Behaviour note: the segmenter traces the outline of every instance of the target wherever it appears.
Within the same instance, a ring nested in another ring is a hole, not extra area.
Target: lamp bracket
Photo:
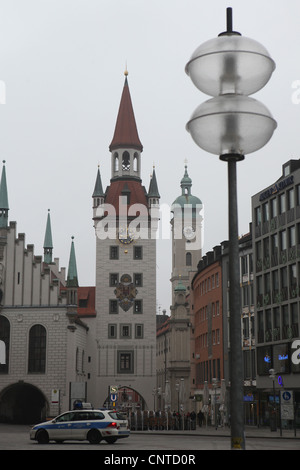
[[[232,12],[232,8],[230,7],[229,6],[226,10],[227,27],[227,31],[223,32],[218,35],[220,38],[220,36],[237,35],[241,36],[241,33],[234,31],[233,30]]]

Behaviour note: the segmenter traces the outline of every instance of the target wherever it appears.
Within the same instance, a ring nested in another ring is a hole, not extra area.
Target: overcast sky
[[[248,156],[238,167],[239,228],[240,234],[248,233],[251,217],[251,196],[274,182],[281,176],[282,164],[292,158],[299,158],[300,95],[292,85],[300,87],[300,3],[296,0],[231,0],[147,0],[0,0],[0,85],[5,84],[6,100],[0,107],[0,159],[6,161],[10,211],[8,219],[17,221],[18,233],[26,233],[26,244],[35,244],[35,254],[42,254],[48,207],[50,208],[55,257],[59,257],[61,266],[68,266],[71,236],[74,236],[80,285],[95,285],[95,237],[92,219],[92,194],[99,164],[104,188],[110,183],[110,155],[108,147],[112,138],[124,81],[124,71],[127,62],[129,86],[140,138],[144,148],[142,155],[142,180],[147,189],[154,163],[162,204],[171,204],[180,193],[180,181],[184,172],[184,161],[188,160],[188,170],[193,182],[192,193],[200,198],[204,205],[204,253],[228,238],[227,201],[227,165],[214,156],[206,153],[196,146],[184,127],[195,108],[209,97],[199,92],[183,70],[193,52],[201,43],[216,36],[226,29],[226,7],[232,6],[234,29],[262,43],[276,62],[276,70],[265,88],[253,96],[267,106],[279,125],[272,139],[263,149]],[[171,240],[158,241],[157,273],[158,277],[157,301],[159,310],[168,309],[171,302]]]

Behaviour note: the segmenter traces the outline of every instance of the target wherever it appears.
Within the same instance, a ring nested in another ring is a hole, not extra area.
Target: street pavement
[[[201,427],[197,425],[195,430],[181,430],[177,431],[173,430],[156,430],[134,431],[130,431],[133,433],[137,433],[156,434],[160,433],[166,435],[164,434],[178,435],[176,434],[185,435],[194,435],[213,437],[231,437],[231,432],[229,427],[218,427],[216,430],[215,426],[208,426],[202,425]],[[284,429],[280,430],[278,426],[277,431],[271,431],[269,427],[245,426],[245,438],[275,438],[282,439],[286,438],[295,439],[299,440],[299,451],[300,449],[300,429]]]
[[[127,439],[122,439],[113,445],[109,445],[102,441],[96,446],[91,445],[86,441],[68,441],[63,444],[58,444],[52,441],[47,445],[41,445],[29,439],[30,425],[22,425],[0,424],[0,451],[37,450],[45,451],[60,450],[79,450],[100,451],[103,462],[107,455],[110,458],[125,455],[139,456],[141,465],[146,462],[145,458],[155,455],[183,454],[187,456],[195,455],[200,463],[202,450],[230,450],[230,428],[216,428],[212,426],[197,426],[195,430],[172,431],[174,430],[158,430],[131,431],[131,436]],[[246,450],[300,450],[300,429],[297,429],[296,437],[294,430],[271,431],[267,426],[261,428],[245,426],[245,434]]]

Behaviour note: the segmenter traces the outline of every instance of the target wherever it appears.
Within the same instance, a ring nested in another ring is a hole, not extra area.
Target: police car
[[[108,444],[113,444],[117,439],[129,437],[130,433],[128,422],[121,413],[114,410],[74,410],[66,412],[49,421],[38,424],[33,427],[30,432],[30,439],[35,440],[41,444],[47,444],[51,439],[60,443],[67,440],[87,440],[92,444],[98,444],[101,440],[105,440]]]

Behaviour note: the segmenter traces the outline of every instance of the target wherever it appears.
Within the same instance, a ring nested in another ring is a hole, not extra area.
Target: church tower
[[[188,289],[191,281],[191,276],[197,272],[197,266],[202,256],[202,224],[203,218],[200,213],[203,207],[201,200],[197,197],[192,195],[191,191],[192,185],[192,180],[188,173],[187,165],[185,165],[185,172],[180,184],[181,188],[181,195],[176,198],[172,205],[171,210],[173,217],[171,220],[172,238],[172,271],[171,275],[172,291],[172,304],[174,304],[174,293],[179,281]]]
[[[98,169],[93,196],[93,217],[96,236],[96,307],[97,315],[95,328],[96,360],[95,394],[93,402],[100,406],[107,400],[109,386],[117,386],[119,390],[118,406],[125,409],[129,406],[145,409],[150,407],[153,399],[152,391],[156,383],[156,237],[157,211],[154,218],[151,213],[159,208],[159,194],[155,171],[153,173],[148,193],[142,184],[141,173],[141,156],[143,147],[138,134],[126,72],[123,89],[113,137],[109,147],[111,162],[111,177],[109,185],[104,193],[99,169]]]

